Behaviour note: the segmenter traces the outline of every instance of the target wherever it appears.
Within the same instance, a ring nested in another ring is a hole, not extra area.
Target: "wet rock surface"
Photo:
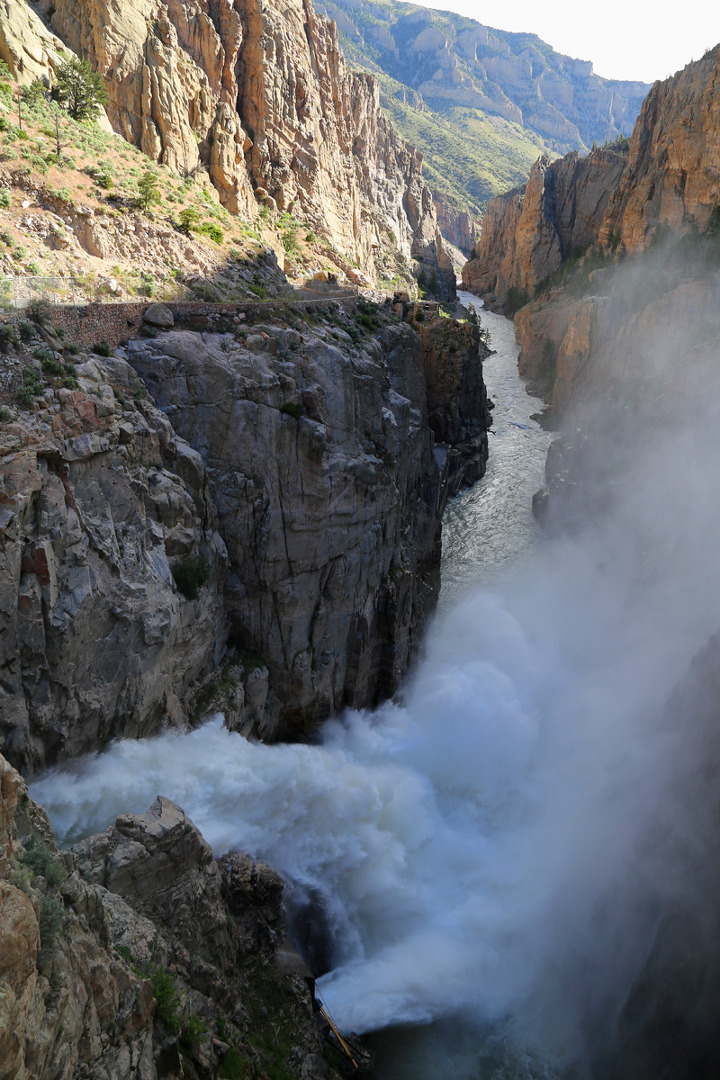
[[[284,1069],[289,1076],[337,1078],[336,1051],[325,1040],[326,1026],[315,1024],[307,973],[286,939],[281,880],[269,867],[235,851],[216,861],[202,836],[180,808],[160,796],[144,815],[119,817],[116,825],[62,853],[56,852],[43,811],[30,801],[20,775],[0,755],[0,784],[3,795],[0,840],[6,855],[0,866],[0,1077],[4,1080],[111,1080],[151,1080],[170,1075],[199,1077],[237,1070]]]

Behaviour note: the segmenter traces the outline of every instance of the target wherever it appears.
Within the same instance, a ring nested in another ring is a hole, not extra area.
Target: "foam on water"
[[[538,546],[522,573],[465,595],[431,629],[424,661],[401,701],[371,713],[351,713],[325,726],[316,745],[261,746],[224,730],[220,716],[192,733],[117,743],[105,752],[50,772],[32,785],[31,795],[48,809],[61,842],[100,830],[122,812],[143,812],[159,792],[182,805],[218,853],[236,846],[268,860],[288,880],[293,903],[312,896],[325,910],[333,969],[319,984],[339,1024],[357,1030],[467,1016],[480,1025],[503,1023],[520,1044],[541,1046],[563,1061],[581,1053],[587,1030],[616,1012],[647,954],[661,912],[672,908],[686,890],[696,826],[681,795],[693,776],[695,745],[663,712],[667,696],[715,625],[714,597],[720,584],[716,545],[720,483],[712,470],[690,470],[688,484],[668,485],[649,455],[636,476],[628,469],[629,498],[588,536]],[[694,443],[674,446],[679,458],[691,464]]]

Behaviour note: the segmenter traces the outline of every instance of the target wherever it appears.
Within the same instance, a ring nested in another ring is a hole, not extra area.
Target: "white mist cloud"
[[[702,801],[687,797],[696,788],[706,749],[690,715],[665,711],[669,695],[720,621],[720,471],[717,467],[717,386],[705,385],[705,407],[660,415],[644,409],[644,435],[623,443],[612,424],[618,399],[603,402],[598,419],[608,421],[611,443],[598,442],[599,465],[613,454],[610,502],[587,500],[599,512],[579,535],[542,542],[520,576],[472,594],[432,628],[424,662],[400,704],[390,704],[373,713],[351,713],[324,728],[320,745],[262,746],[225,731],[219,718],[193,733],[116,744],[106,752],[52,772],[31,786],[32,796],[47,807],[61,837],[100,830],[120,812],[142,812],[159,792],[181,804],[218,852],[237,846],[266,859],[294,884],[294,896],[321,896],[335,965],[319,986],[340,1025],[361,1031],[460,1016],[510,1032],[519,1046],[540,1048],[562,1062],[578,1056],[609,1031],[649,953],[663,913],[703,907],[697,868],[706,858]],[[657,341],[658,370],[672,365]]]

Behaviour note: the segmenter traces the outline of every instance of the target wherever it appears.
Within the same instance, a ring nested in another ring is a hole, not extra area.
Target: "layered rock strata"
[[[486,407],[476,328],[427,348],[409,326],[381,312],[346,315],[329,305],[321,319],[291,327],[274,323],[228,326],[225,333],[197,333],[180,328],[151,340],[131,341],[128,358],[177,432],[202,454],[231,560],[224,599],[238,647],[261,654],[269,669],[270,687],[264,719],[251,728],[262,737],[300,735],[313,723],[347,706],[372,705],[394,691],[417,650],[427,615],[434,607],[439,585],[440,519],[448,492],[482,473],[486,452]],[[437,454],[433,431],[446,445]]]
[[[322,1028],[315,1023],[306,969],[286,941],[281,880],[269,867],[235,851],[215,860],[207,843],[181,809],[160,796],[144,815],[119,817],[114,827],[58,854],[46,816],[28,797],[22,778],[0,757],[0,1079],[6,1080],[156,1080],[163,1076],[239,1075],[282,1068],[288,1076],[339,1077]]]

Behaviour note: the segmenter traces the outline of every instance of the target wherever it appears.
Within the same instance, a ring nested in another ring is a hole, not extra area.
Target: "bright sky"
[[[702,0],[682,0],[678,3],[631,0],[605,0],[601,3],[584,0],[512,0],[503,4],[482,3],[477,0],[412,0],[422,6],[455,11],[489,26],[505,30],[534,32],[559,52],[578,58],[592,60],[596,73],[607,78],[634,79],[650,82],[665,78],[692,60],[698,60],[707,49],[720,42],[720,5]]]

